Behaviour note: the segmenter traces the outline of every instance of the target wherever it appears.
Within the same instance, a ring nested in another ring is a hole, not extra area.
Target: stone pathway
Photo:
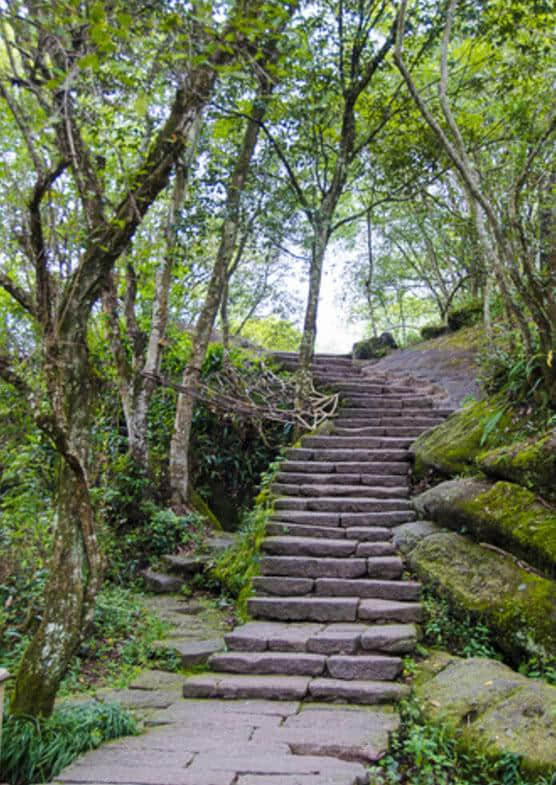
[[[255,620],[225,634],[227,651],[214,653],[208,661],[213,672],[191,676],[183,686],[182,697],[168,703],[168,686],[155,688],[152,682],[137,683],[131,688],[164,691],[166,707],[149,716],[150,729],[141,737],[116,741],[82,757],[59,776],[58,782],[121,785],[363,785],[368,781],[365,767],[385,754],[389,732],[399,723],[392,705],[407,693],[408,687],[399,681],[403,655],[412,651],[418,638],[415,624],[420,620],[419,584],[403,579],[404,565],[392,542],[392,527],[416,518],[408,497],[409,445],[419,433],[441,421],[450,411],[436,406],[432,397],[387,375],[365,376],[349,359],[322,355],[315,358],[315,380],[332,386],[342,393],[342,404],[330,435],[303,437],[301,447],[290,449],[272,488],[278,496],[263,546],[264,554],[249,609]],[[295,367],[296,356],[281,354],[285,366]]]

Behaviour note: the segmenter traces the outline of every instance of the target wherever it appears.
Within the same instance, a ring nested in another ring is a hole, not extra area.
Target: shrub
[[[467,303],[462,305],[457,308],[451,309],[447,317],[448,328],[452,331],[456,331],[464,327],[469,327],[481,323],[483,315],[483,306],[481,302],[476,300],[472,300]]]
[[[425,340],[433,339],[445,334],[448,332],[448,328],[445,325],[433,324],[423,326],[420,331],[421,337]]]
[[[0,777],[11,785],[48,782],[79,755],[98,746],[106,740],[126,735],[136,735],[138,731],[136,723],[128,711],[118,705],[93,702],[79,706],[62,707],[54,712],[51,717],[38,719],[25,716],[4,715],[0,768]]]

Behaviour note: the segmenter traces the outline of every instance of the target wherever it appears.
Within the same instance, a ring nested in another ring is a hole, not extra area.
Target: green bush
[[[79,755],[98,746],[104,741],[126,735],[136,735],[138,731],[135,721],[128,711],[117,705],[92,702],[78,707],[61,707],[48,718],[35,718],[5,714],[4,719],[0,764],[0,779],[14,785],[48,782]]]

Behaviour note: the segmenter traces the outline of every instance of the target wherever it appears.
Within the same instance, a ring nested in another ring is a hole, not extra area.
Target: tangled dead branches
[[[203,402],[211,411],[224,411],[242,417],[253,419],[256,426],[261,432],[263,420],[272,420],[295,425],[307,430],[313,430],[325,420],[335,414],[338,405],[339,397],[337,393],[321,393],[312,386],[308,402],[303,411],[297,411],[294,406],[295,394],[295,376],[288,374],[277,375],[270,367],[260,360],[238,367],[224,360],[220,368],[211,372],[209,381],[201,382],[193,393],[188,387],[174,382],[162,376],[144,372],[143,375],[159,385],[173,389],[180,393],[191,395]]]

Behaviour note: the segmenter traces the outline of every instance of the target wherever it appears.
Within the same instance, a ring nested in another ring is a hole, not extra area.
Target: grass
[[[48,718],[4,715],[0,764],[0,779],[12,785],[48,782],[79,755],[98,746],[104,741],[122,736],[138,734],[137,724],[129,712],[118,705],[92,702],[75,707],[61,707]]]

